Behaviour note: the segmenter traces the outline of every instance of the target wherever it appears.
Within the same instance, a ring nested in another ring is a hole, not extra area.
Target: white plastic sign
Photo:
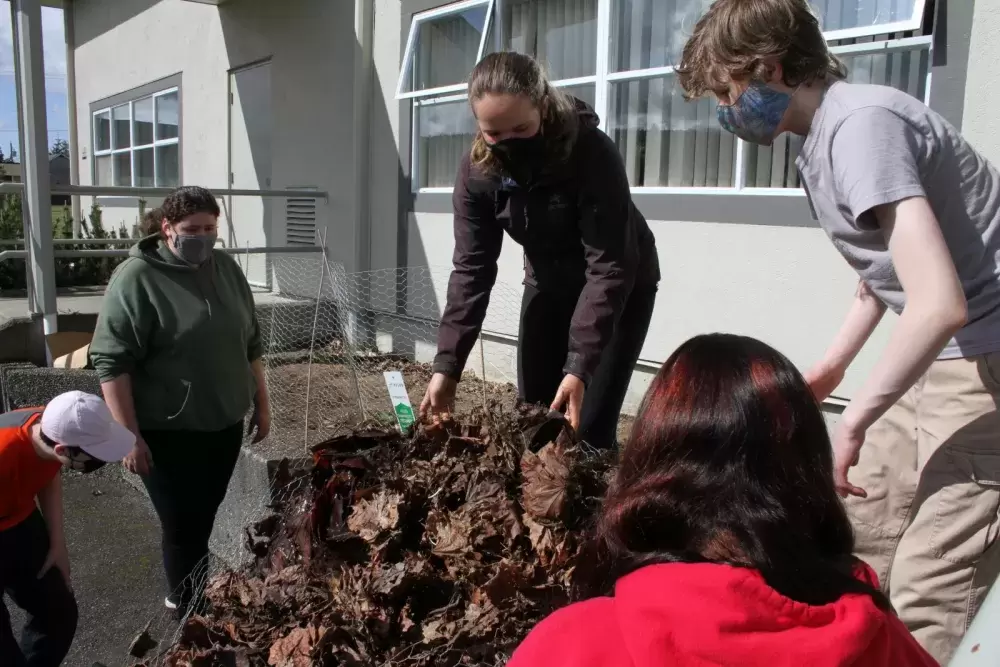
[[[397,422],[402,432],[406,433],[415,421],[414,414],[402,374],[397,371],[384,372],[385,380]]]

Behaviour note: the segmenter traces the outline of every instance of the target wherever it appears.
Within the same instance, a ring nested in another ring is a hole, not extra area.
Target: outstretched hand
[[[563,412],[575,432],[579,429],[585,388],[583,380],[574,375],[566,375],[558,388],[556,395],[550,407],[551,410]]]
[[[454,404],[458,381],[442,373],[434,373],[419,407],[419,415],[422,421],[429,417],[436,422],[450,419],[451,414]]]
[[[836,490],[841,497],[846,497],[850,495],[863,498],[867,497],[867,492],[862,488],[851,484],[848,479],[848,473],[850,469],[858,464],[861,450],[865,437],[864,431],[859,432],[842,422],[836,428],[833,440],[834,466],[834,478]]]
[[[70,567],[70,561],[67,546],[63,543],[57,543],[51,545],[46,558],[40,570],[37,575],[37,579],[42,579],[48,571],[54,568],[58,570],[64,579],[66,586],[72,590]]]

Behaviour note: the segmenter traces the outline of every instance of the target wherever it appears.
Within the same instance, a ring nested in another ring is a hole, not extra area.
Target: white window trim
[[[404,58],[397,83],[396,94],[396,99],[407,99],[439,94],[446,94],[464,90],[468,87],[463,83],[415,91],[403,91],[404,83],[408,75],[410,66],[413,60],[415,41],[419,33],[419,24],[438,18],[466,11],[475,7],[486,6],[486,13],[479,47],[477,53],[476,62],[482,59],[493,15],[494,0],[463,0],[463,1],[430,10],[413,15],[404,53]]]
[[[92,180],[96,185],[97,173],[97,158],[112,156],[112,183],[115,179],[115,165],[113,156],[130,152],[130,186],[121,187],[135,187],[135,152],[144,149],[154,149],[153,158],[153,179],[154,187],[158,182],[158,166],[155,154],[155,148],[165,146],[180,144],[180,131],[177,137],[166,139],[156,139],[157,117],[157,110],[156,99],[174,93],[179,97],[179,87],[170,87],[152,94],[143,96],[97,110],[92,113]],[[134,110],[134,104],[148,100],[152,100],[153,114],[153,143],[135,145]],[[114,149],[114,122],[113,110],[127,105],[128,111],[129,133],[129,148]],[[98,134],[97,127],[97,117],[107,113],[110,122],[109,137],[111,148],[104,150],[97,150],[96,146]],[[180,120],[178,116],[178,131],[180,127]]]
[[[921,28],[926,7],[926,0],[915,0],[913,11],[909,19],[886,24],[859,27],[836,30],[824,31],[825,38],[829,41],[875,36],[901,32],[915,31]]]
[[[411,184],[420,183],[418,151],[417,116],[419,107],[467,99],[467,84],[458,84],[412,92],[401,93],[404,77],[411,58],[417,23],[487,4],[487,0],[466,0],[414,15],[407,42],[404,62],[397,88],[397,99],[411,99]],[[553,81],[552,85],[559,87],[593,84],[595,88],[595,107],[600,118],[600,129],[606,132],[608,128],[608,95],[611,84],[669,76],[676,70],[672,65],[638,70],[609,71],[610,49],[599,48],[595,75]],[[803,188],[746,187],[745,142],[737,138],[734,159],[734,178],[732,187],[687,187],[637,186],[629,189],[636,194],[674,194],[806,197]],[[854,56],[925,50],[933,55],[933,35],[921,36],[830,46],[830,52],[837,55]],[[887,24],[824,32],[827,42],[832,41],[916,30],[922,23],[926,0],[915,0],[913,17],[908,20]],[[612,0],[598,0],[597,15],[597,44],[609,44]],[[487,14],[477,60],[482,58],[494,11],[494,0],[488,0]],[[454,187],[413,187],[415,194],[443,194],[452,192]],[[932,70],[928,67],[924,102],[929,103]]]

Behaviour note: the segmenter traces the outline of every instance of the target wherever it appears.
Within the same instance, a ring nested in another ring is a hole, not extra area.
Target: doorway
[[[229,77],[229,185],[230,189],[265,190],[271,189],[272,173],[272,149],[273,127],[271,87],[271,65],[267,60],[232,70]],[[253,196],[229,196],[227,202],[229,223],[228,245],[241,248],[276,245],[272,202],[270,198]],[[266,254],[242,254],[237,256],[251,286],[271,288],[271,278]]]

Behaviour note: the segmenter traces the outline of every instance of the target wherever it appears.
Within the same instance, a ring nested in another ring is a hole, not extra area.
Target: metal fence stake
[[[481,361],[482,373],[481,377],[482,391],[482,396],[484,412],[487,410],[487,383],[485,361],[484,344],[482,336],[480,334],[479,341],[479,346]]]
[[[323,249],[324,261],[320,268],[321,272],[319,277],[314,314],[310,337],[308,362],[307,367],[307,381],[305,407],[303,445],[305,450],[308,451],[309,443],[309,421],[311,386],[312,370],[316,338],[316,334],[322,295],[324,276],[328,265],[325,259],[326,252],[325,243],[325,230],[323,236]],[[249,255],[246,260],[249,262]]]

